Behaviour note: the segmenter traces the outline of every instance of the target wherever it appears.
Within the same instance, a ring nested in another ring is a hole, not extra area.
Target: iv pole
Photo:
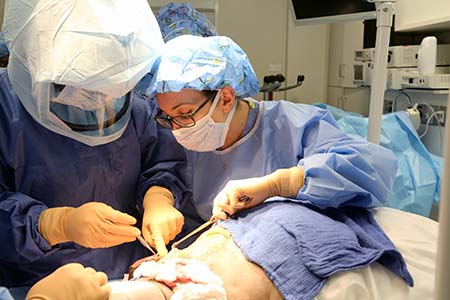
[[[390,35],[393,19],[393,6],[396,0],[366,0],[369,2],[374,2],[376,6],[377,23],[376,24],[377,28],[373,76],[371,86],[370,105],[368,125],[368,141],[379,144],[381,132],[381,124],[383,107],[385,90],[386,90],[387,72],[387,64]]]
[[[387,73],[386,71],[389,42],[393,16],[393,5],[396,0],[366,0],[376,4],[377,18],[377,29],[376,44],[374,62],[374,74],[371,87],[369,119],[368,136],[368,141],[379,144],[380,140],[381,130],[382,111],[386,86]],[[445,132],[444,165],[441,186],[442,191],[441,196],[439,212],[439,231],[437,255],[434,292],[434,300],[444,300],[448,299],[450,292],[449,276],[450,272],[450,171],[450,126],[447,121]],[[450,115],[450,91],[447,109],[447,115]]]

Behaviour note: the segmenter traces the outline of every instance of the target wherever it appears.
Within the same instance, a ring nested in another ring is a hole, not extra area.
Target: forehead
[[[204,98],[204,94],[200,91],[189,89],[184,89],[178,92],[172,92],[166,93],[156,94],[156,98],[159,106],[163,110],[171,108],[181,104],[196,104],[200,100]]]

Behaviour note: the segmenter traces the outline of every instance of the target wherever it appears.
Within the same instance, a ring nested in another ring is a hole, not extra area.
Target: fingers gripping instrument
[[[220,219],[216,216],[212,216],[209,220],[179,240],[177,242],[173,243],[171,247],[172,249],[177,248],[177,246],[189,238],[204,230],[205,229],[214,224]],[[239,197],[239,202],[246,203],[250,202],[251,198],[246,195],[242,195],[244,196]]]

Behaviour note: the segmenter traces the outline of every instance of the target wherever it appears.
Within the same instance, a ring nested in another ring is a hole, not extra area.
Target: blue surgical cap
[[[3,33],[1,31],[0,34],[0,57],[8,55],[9,53],[4,37]]]
[[[234,41],[227,37],[223,36],[201,37],[189,35],[183,35],[167,42],[160,58],[160,63],[158,71],[153,79],[153,83],[151,87],[151,97],[158,93],[177,92],[183,89],[206,90],[211,90],[220,89],[230,85],[235,91],[237,96],[241,98],[254,95],[259,92],[259,84],[254,71],[246,54]]]
[[[217,31],[205,15],[197,11],[188,3],[179,4],[175,3],[170,3],[160,8],[160,9],[156,15],[156,18],[159,24],[163,38],[166,42],[178,36],[187,34],[201,36],[205,37],[210,36],[217,36]]]

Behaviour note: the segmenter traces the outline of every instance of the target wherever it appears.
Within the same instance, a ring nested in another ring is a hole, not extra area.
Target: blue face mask
[[[220,90],[216,96],[207,115],[196,122],[194,126],[186,128],[181,128],[172,131],[177,141],[185,148],[192,151],[203,152],[207,152],[216,150],[224,145],[230,124],[235,112],[237,104],[236,100],[224,123],[218,123],[213,120],[211,116],[220,98]]]

